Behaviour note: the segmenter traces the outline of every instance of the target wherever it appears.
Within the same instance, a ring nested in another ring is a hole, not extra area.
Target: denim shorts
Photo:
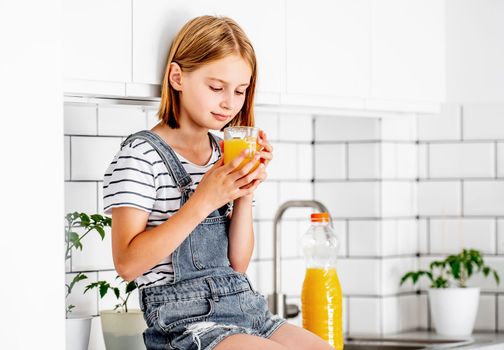
[[[267,302],[264,296],[252,289],[251,285],[246,276],[242,274],[236,273],[227,275],[198,278],[179,282],[173,285],[154,286],[145,288],[140,291],[141,304],[148,327],[144,333],[144,340],[148,350],[154,349],[199,350],[211,350],[227,337],[234,334],[248,334],[268,338],[286,321],[282,318],[272,315],[268,308]]]

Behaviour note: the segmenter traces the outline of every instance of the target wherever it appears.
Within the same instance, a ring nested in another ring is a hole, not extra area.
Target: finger
[[[240,188],[246,185],[259,178],[260,178],[261,174],[264,170],[264,165],[260,164],[257,169],[250,173],[242,177],[236,181],[236,186]]]
[[[232,173],[242,162],[244,160],[249,157],[250,151],[249,149],[246,149],[242,151],[238,156],[225,166],[225,170],[227,174]]]
[[[260,160],[260,157],[258,153],[256,153],[253,159],[247,162],[241,169],[237,170],[234,171],[229,174],[232,181],[235,181],[243,177],[248,175],[257,164]]]

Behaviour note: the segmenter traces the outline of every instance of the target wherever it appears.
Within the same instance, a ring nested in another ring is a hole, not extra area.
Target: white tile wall
[[[428,220],[426,219],[422,219],[418,220],[418,252],[421,254],[426,254],[429,252],[429,248],[428,227]]]
[[[112,136],[110,135],[126,136],[135,132],[146,128],[147,124],[146,114],[142,107],[138,106],[133,106],[121,107],[113,105],[109,106],[100,106],[98,109],[98,134],[101,135]]]
[[[418,329],[421,326],[418,317],[420,310],[419,298],[415,295],[404,295],[397,297],[388,297],[382,299],[382,315],[381,319],[382,323],[382,332],[385,334],[393,334],[398,332]]]
[[[380,156],[381,151],[379,143],[356,143],[348,145],[348,175],[350,179],[375,179],[379,178],[381,165]],[[317,156],[320,150],[316,149]]]
[[[429,166],[430,176],[434,178],[459,178],[482,177],[493,177],[495,174],[495,148],[494,143],[464,143],[442,144],[431,144],[429,151]]]
[[[480,295],[479,305],[474,328],[476,332],[477,331],[492,331],[496,330],[496,317],[495,313],[496,307],[496,295]]]
[[[428,146],[425,144],[419,144],[418,147],[418,177],[423,179],[428,177]]]
[[[418,119],[418,135],[420,140],[461,140],[461,122],[460,118],[461,112],[461,106],[454,104],[444,104],[442,108],[440,115],[420,115]]]
[[[411,291],[415,288],[409,284],[404,284],[400,287],[399,283],[401,278],[406,272],[415,270],[418,268],[417,259],[414,257],[398,258],[388,258],[382,260],[382,265],[380,281],[381,281],[381,288],[380,295],[389,295],[401,292]]]
[[[72,271],[106,270],[108,269],[113,270],[114,266],[112,256],[111,231],[109,228],[106,228],[106,234],[104,239],[102,240],[98,233],[95,231],[90,232],[82,241],[83,248],[82,251],[77,251],[72,254]]]
[[[497,309],[498,317],[497,316],[498,323],[498,331],[504,331],[504,296],[502,295],[498,295],[497,300],[498,307],[497,305],[498,311]]]
[[[64,180],[70,180],[71,175],[70,172],[70,137],[66,136],[64,138],[64,164],[65,162],[64,171]]]
[[[504,215],[504,181],[500,180],[501,181],[464,181],[464,215]]]
[[[397,118],[387,118],[381,119],[381,139],[387,141],[415,141],[417,138],[417,119],[413,116],[402,116]]]
[[[270,182],[266,181],[259,186],[255,192],[254,197],[256,202],[254,209],[254,217],[257,219],[273,219],[276,211],[279,205],[278,188],[278,182]]]
[[[497,153],[497,157],[498,167],[497,176],[502,177],[504,177],[504,144],[503,142],[499,142],[497,148],[498,149]]]
[[[364,334],[381,334],[381,322],[380,322],[382,311],[380,299],[374,298],[367,298],[351,297],[349,300],[349,320],[348,324],[349,334],[353,335]]]
[[[463,107],[463,133],[464,139],[504,139],[504,104],[465,104]]]
[[[310,182],[289,182],[283,181],[279,183],[279,206],[285,202],[291,200],[309,200],[313,199],[313,184]],[[289,208],[283,215],[284,218],[297,218],[304,219],[308,221],[310,220],[310,214],[314,211],[309,208]],[[273,211],[273,215],[275,214],[277,207]]]
[[[256,248],[254,252],[256,258],[261,259],[273,259],[273,243],[274,245],[273,236],[273,222],[268,220],[269,221],[261,221],[257,224],[258,230],[255,231]]]
[[[412,144],[382,143],[382,148],[381,177],[387,179],[414,179],[418,176],[417,163],[417,149],[416,145]]]
[[[473,248],[481,250],[483,253],[494,254],[496,250],[495,233],[495,219],[475,219],[460,218],[456,219],[430,219],[430,235],[431,253],[436,254],[450,254],[460,252],[462,248]]]
[[[299,161],[297,162],[298,166],[297,173],[298,179],[303,180],[310,180],[314,177],[313,160],[313,146],[311,145],[299,144],[297,147],[297,152]]]
[[[381,215],[384,217],[414,217],[417,213],[417,204],[416,206],[417,190],[416,183],[412,182],[388,181],[383,181],[381,184]]]
[[[375,296],[380,295],[381,291],[380,267],[381,263],[381,259],[349,258],[343,258],[338,260],[338,274],[341,282],[342,290],[345,295],[371,295]],[[359,278],[355,278],[355,276],[359,276]]]
[[[372,182],[364,181],[362,182],[341,182],[315,183],[315,198],[325,203],[334,217],[348,217],[352,218],[361,217],[377,217],[379,214],[379,182]]]
[[[71,156],[74,161],[71,162],[71,172],[72,180],[86,180],[101,181],[107,168],[112,160],[115,154],[119,151],[120,147],[121,139],[116,137],[71,137]]]
[[[298,142],[302,141],[311,142],[313,138],[313,119],[311,115],[279,115],[279,140]]]
[[[339,144],[317,144],[315,147],[315,177],[317,180],[326,179],[345,179],[347,170],[346,167],[346,149],[345,145]]]
[[[65,134],[82,135],[97,135],[97,105],[89,105],[79,104],[77,105],[64,105],[64,130]]]
[[[148,107],[147,109],[146,107],[146,112],[147,124],[146,128],[148,129],[152,129],[153,127],[159,123],[159,119],[157,114],[158,112],[158,108]]]
[[[497,229],[498,234],[497,243],[497,252],[500,256],[500,254],[504,254],[504,219],[500,219],[496,222],[498,222]]]
[[[274,159],[269,165],[267,171],[269,179],[282,180],[298,179],[298,162],[303,161],[298,159],[297,154],[297,144],[293,143],[271,143],[274,148]]]
[[[424,216],[432,215],[437,216],[461,215],[461,186],[459,181],[429,181],[427,182],[420,182],[418,185],[418,207],[419,215]]]
[[[335,117],[327,116],[318,116],[315,120],[315,139],[317,142],[322,141],[335,141],[378,140],[380,137],[380,124],[379,120],[372,118]]]
[[[65,213],[73,212],[76,211],[90,213],[97,213],[96,184],[97,183],[91,182],[65,182]]]
[[[380,221],[376,220],[349,220],[349,256],[365,256],[369,257],[381,255],[381,238]]]
[[[419,250],[419,246],[418,225],[416,220],[412,219],[404,219],[396,220],[384,219],[381,223],[381,235],[382,239],[381,246],[381,252],[382,256],[413,255],[415,255]]]
[[[263,112],[257,113],[256,111],[255,118],[255,126],[263,130],[264,130],[267,136],[268,140],[272,141],[276,141],[280,139],[278,129],[279,131],[279,125],[278,127],[279,119],[277,113],[271,113]]]

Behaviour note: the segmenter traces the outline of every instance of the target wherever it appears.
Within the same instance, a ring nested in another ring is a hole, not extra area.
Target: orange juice
[[[249,155],[244,159],[238,167],[237,170],[241,169],[246,164],[252,160],[255,155],[256,151],[259,150],[259,146],[256,142],[256,137],[247,137],[243,139],[236,138],[224,140],[224,163],[227,164],[231,162],[235,158],[240,155],[241,152],[246,149],[249,149],[250,151]],[[259,160],[254,166],[251,171],[255,170],[259,165]]]
[[[330,268],[307,268],[302,291],[302,310],[303,328],[304,328],[321,337],[337,350],[343,350],[342,315],[342,293],[335,267]]]

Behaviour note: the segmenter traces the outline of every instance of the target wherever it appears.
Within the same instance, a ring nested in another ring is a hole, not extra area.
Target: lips
[[[216,119],[220,121],[224,121],[228,119],[230,117],[229,115],[225,115],[214,113],[211,114],[216,118]]]

